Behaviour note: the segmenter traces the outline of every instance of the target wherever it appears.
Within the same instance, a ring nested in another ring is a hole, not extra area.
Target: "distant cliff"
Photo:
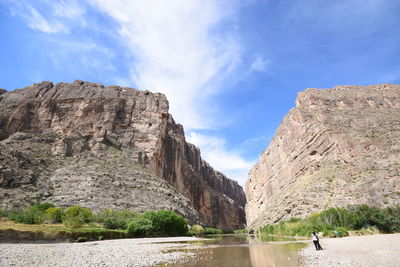
[[[365,204],[381,206],[400,204],[400,85],[382,84],[371,86],[339,86],[332,89],[308,89],[298,94],[296,105],[283,120],[269,146],[262,154],[259,161],[252,169],[245,187],[247,200],[246,211],[248,227],[254,229],[266,224],[293,217],[303,217],[331,206],[345,206],[349,204]]]
[[[47,201],[62,205],[79,204],[98,210],[106,208],[132,208],[140,211],[162,208],[173,209],[189,218],[193,222],[201,221],[206,224],[228,230],[239,228],[245,224],[244,206],[246,201],[242,188],[238,184],[215,170],[201,158],[198,148],[186,142],[182,125],[175,123],[168,111],[168,102],[163,94],[116,86],[107,86],[75,80],[72,84],[44,82],[10,92],[0,91],[0,183],[1,207],[31,202],[35,200]]]

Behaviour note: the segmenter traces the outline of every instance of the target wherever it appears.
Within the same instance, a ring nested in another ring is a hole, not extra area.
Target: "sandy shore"
[[[156,238],[128,239],[110,240],[82,243],[25,244],[0,244],[0,266],[4,267],[7,266],[149,266],[165,262],[176,262],[192,255],[191,253],[177,252],[163,253],[163,251],[182,248],[189,245],[178,243],[164,243],[167,242],[188,241],[201,240],[193,237],[176,237],[174,238]]]
[[[400,234],[387,234],[383,235],[356,236],[334,239],[321,239],[320,242],[324,250],[320,251],[316,251],[313,244],[312,244],[300,252],[303,257],[303,266],[363,266],[361,267],[369,266],[373,267],[380,266],[400,266]]]

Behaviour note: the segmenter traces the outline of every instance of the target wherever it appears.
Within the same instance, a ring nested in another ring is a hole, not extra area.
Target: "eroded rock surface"
[[[168,111],[168,102],[164,95],[117,86],[107,86],[75,80],[72,84],[43,82],[21,89],[1,94],[0,101],[0,192],[3,196],[0,206],[6,206],[14,202],[28,203],[33,200],[49,201],[62,205],[78,204],[87,206],[97,210],[105,208],[130,208],[140,210],[167,208],[174,209],[188,217],[194,222],[199,220],[206,224],[230,230],[242,227],[245,222],[244,206],[246,201],[242,188],[235,182],[216,171],[202,160],[198,149],[185,141],[183,127],[175,123]]]
[[[345,206],[349,204],[366,204],[378,206],[394,205],[400,203],[400,85],[383,84],[371,86],[339,86],[332,89],[308,89],[298,94],[296,105],[283,120],[275,136],[261,156],[259,161],[252,169],[245,187],[247,200],[246,211],[248,227],[254,230],[265,224],[274,223],[292,217],[303,217],[331,206]]]

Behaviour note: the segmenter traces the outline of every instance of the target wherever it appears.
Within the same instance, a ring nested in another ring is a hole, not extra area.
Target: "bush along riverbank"
[[[159,237],[192,235],[199,236],[210,234],[222,233],[221,230],[214,228],[204,228],[199,225],[203,230],[199,232],[189,231],[188,220],[177,214],[168,210],[150,211],[141,214],[128,210],[116,210],[108,209],[95,214],[88,208],[77,206],[72,206],[65,209],[54,205],[50,203],[38,203],[22,209],[4,210],[0,209],[0,240],[7,241],[40,240],[76,241],[83,242],[90,240],[97,240],[121,238],[136,237]]]
[[[319,213],[313,214],[305,219],[293,218],[287,221],[281,221],[277,224],[266,225],[257,230],[257,233],[270,235],[291,236],[308,236],[313,232],[322,232],[323,236],[330,237],[339,237],[348,236],[350,231],[357,235],[369,234],[377,232],[388,233],[400,232],[400,205],[393,207],[381,208],[365,205],[356,205],[345,208],[338,207],[336,208],[329,208]]]
[[[204,228],[203,226],[199,225],[192,225],[189,230],[188,235],[192,236],[196,236],[201,237],[209,235],[220,235],[224,234],[223,230],[216,228],[208,227]]]

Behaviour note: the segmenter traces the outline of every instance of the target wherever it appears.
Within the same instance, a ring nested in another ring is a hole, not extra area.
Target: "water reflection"
[[[261,246],[251,246],[249,249],[250,253],[251,265],[247,266],[259,267],[264,266],[299,266],[299,262],[298,251],[300,248],[304,247],[304,243],[291,243],[287,244],[269,244]]]
[[[190,250],[190,252],[194,252],[197,256],[188,262],[184,263],[168,265],[170,266],[181,267],[203,266],[207,267],[224,266],[243,267],[250,266],[254,267],[283,266],[299,266],[298,250],[306,246],[306,243],[265,243],[273,241],[290,241],[295,240],[290,238],[266,237],[260,238],[252,236],[240,235],[223,236],[215,237],[210,241],[202,243],[203,248]]]

